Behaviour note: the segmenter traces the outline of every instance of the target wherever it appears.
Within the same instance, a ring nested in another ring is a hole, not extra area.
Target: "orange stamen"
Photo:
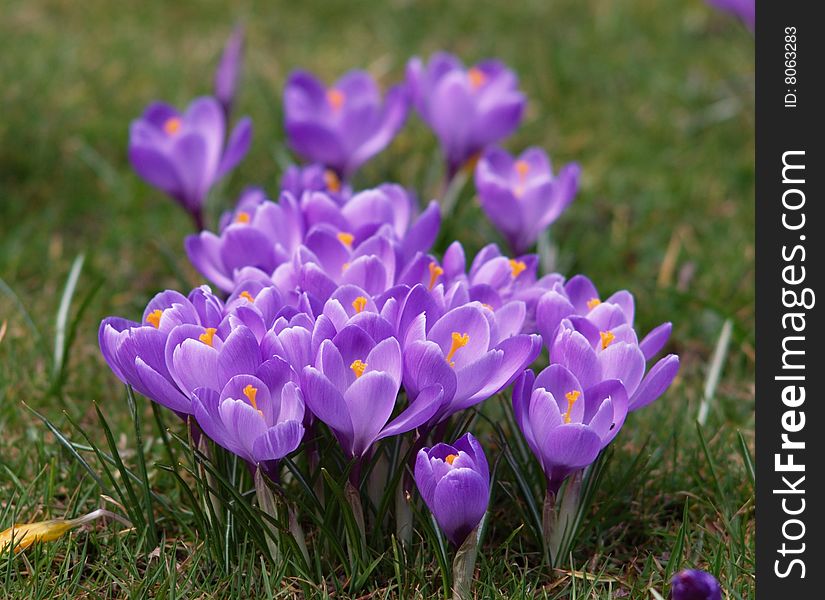
[[[251,222],[251,217],[248,212],[242,211],[236,215],[235,220],[236,223],[241,223],[245,224]]]
[[[243,390],[243,394],[247,397],[252,407],[263,417],[262,411],[258,408],[256,400],[258,389],[250,384],[248,384]]]
[[[477,67],[474,67],[468,70],[468,76],[471,87],[475,90],[477,90],[485,84],[487,80],[487,75]]]
[[[444,459],[448,464],[452,465],[455,460],[459,456],[456,454],[450,454]]]
[[[513,259],[510,259],[509,262],[513,279],[517,278],[521,273],[527,269],[525,262]]]
[[[354,240],[354,235],[350,233],[344,232],[339,232],[337,235],[338,240],[344,245],[348,248],[352,248]]]
[[[147,315],[146,319],[148,323],[152,324],[155,328],[159,328],[159,326],[163,312],[164,311],[160,309],[156,309]]]
[[[356,360],[350,365],[350,369],[355,373],[356,378],[360,378],[364,373],[368,365],[364,362],[360,360]]]
[[[572,409],[575,403],[579,399],[581,392],[577,390],[573,390],[565,394],[568,405],[567,411],[563,415],[564,419],[564,423],[569,424],[571,421],[571,416]]]
[[[457,332],[453,332],[451,335],[451,346],[449,351],[445,358],[447,362],[452,368],[456,365],[452,360],[453,357],[458,350],[468,344],[470,339],[468,333],[461,334]]]
[[[251,303],[255,302],[254,301],[254,297],[247,291],[243,291],[239,296],[246,299],[247,300]]]
[[[353,308],[355,309],[356,313],[361,313],[366,307],[368,302],[366,298],[362,296],[358,296],[352,303]]]
[[[217,330],[216,328],[206,328],[204,333],[200,335],[198,339],[205,344],[213,348],[213,339],[215,334]]]
[[[429,269],[430,277],[428,287],[429,290],[432,290],[435,285],[438,278],[443,275],[444,271],[437,263],[431,262],[429,265]]]
[[[589,300],[586,304],[589,310],[591,310],[601,304],[601,301],[597,298],[593,298]]]
[[[336,193],[340,192],[341,188],[341,181],[337,174],[333,170],[327,169],[324,173],[324,182],[328,190]]]
[[[171,117],[164,122],[163,127],[164,132],[168,135],[175,135],[180,129],[182,125],[181,119],[177,117]]]
[[[606,349],[609,345],[615,338],[615,336],[612,332],[608,331],[606,332],[600,332],[601,344],[601,349]]]
[[[342,107],[344,103],[346,98],[344,93],[339,90],[333,88],[327,91],[326,96],[328,102],[334,111],[339,111]]]

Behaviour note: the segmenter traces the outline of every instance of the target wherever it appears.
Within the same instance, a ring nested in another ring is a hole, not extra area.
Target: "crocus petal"
[[[484,480],[480,474],[469,469],[454,469],[439,481],[436,485],[433,497],[433,504],[430,508],[447,537],[456,547],[460,546],[472,530],[478,525],[487,509],[489,498],[489,482]]]
[[[406,409],[382,429],[381,433],[377,436],[377,440],[407,432],[420,426],[429,421],[438,411],[441,407],[444,396],[443,389],[438,383],[422,390]]]
[[[219,179],[225,175],[239,163],[247,153],[251,145],[252,133],[252,121],[247,117],[243,117],[237,124],[233,130],[229,138],[222,158],[218,167],[215,179]]]
[[[669,339],[672,329],[672,324],[669,322],[665,322],[651,330],[642,340],[639,344],[639,346],[643,353],[647,362],[662,349]]]
[[[672,354],[663,358],[654,365],[643,380],[632,396],[629,405],[632,412],[651,403],[663,394],[670,385],[678,372],[679,368],[679,357]]]
[[[387,373],[374,371],[365,373],[354,382],[345,393],[344,397],[352,421],[354,434],[353,443],[351,451],[354,456],[359,456],[365,452],[375,440],[378,434],[387,422],[393,410],[398,389],[396,381]]]
[[[278,424],[268,429],[265,433],[254,440],[252,448],[252,453],[256,461],[279,460],[293,451],[299,446],[304,434],[304,426],[298,421],[290,420]]]

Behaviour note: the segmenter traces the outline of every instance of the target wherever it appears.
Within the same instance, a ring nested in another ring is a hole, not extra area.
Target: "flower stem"
[[[458,550],[453,562],[453,600],[473,600],[472,592],[473,578],[479,543],[480,531],[481,525],[479,525],[469,534]]]

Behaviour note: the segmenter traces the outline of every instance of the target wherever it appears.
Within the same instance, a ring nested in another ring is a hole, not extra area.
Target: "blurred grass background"
[[[121,388],[99,356],[95,337],[99,320],[110,313],[136,318],[151,295],[164,288],[188,289],[200,282],[182,252],[182,238],[191,229],[185,213],[130,173],[125,154],[129,122],[154,98],[182,105],[211,90],[213,71],[223,44],[236,21],[247,26],[246,63],[236,114],[253,116],[255,131],[252,151],[213,199],[215,212],[251,182],[275,192],[284,153],[280,97],[283,81],[292,68],[308,68],[331,82],[347,69],[366,67],[386,86],[402,78],[407,58],[446,49],[471,62],[495,55],[517,70],[530,101],[526,122],[504,145],[513,152],[532,144],[546,148],[557,166],[575,159],[584,169],[580,195],[552,230],[563,274],[587,273],[605,294],[626,287],[637,295],[637,325],[642,332],[666,319],[675,322],[670,350],[682,355],[681,377],[661,401],[631,418],[616,443],[619,461],[644,447],[655,465],[646,479],[623,496],[599,499],[606,527],[591,531],[577,557],[594,575],[571,592],[576,573],[564,576],[565,585],[545,588],[550,597],[650,597],[646,585],[662,590],[663,569],[680,534],[686,537],[680,564],[706,566],[721,576],[730,598],[748,598],[753,588],[753,492],[736,432],[753,447],[753,316],[754,230],[753,38],[743,26],[699,0],[421,1],[216,2],[0,0],[0,277],[7,286],[0,293],[0,417],[0,530],[12,523],[83,511],[96,504],[95,488],[21,402],[63,424],[62,410],[82,422],[94,423],[93,399],[123,434],[120,444],[128,446],[129,418]],[[92,534],[85,565],[60,580],[54,573],[79,541],[60,542],[38,573],[6,572],[6,584],[23,598],[51,588],[66,596],[116,596],[144,588],[117,559],[130,538],[112,542],[105,532]],[[423,199],[434,194],[435,139],[415,116],[392,145],[358,174],[356,188],[391,180],[415,188]],[[78,289],[79,297],[101,283],[79,324],[59,393],[50,393],[53,333],[60,294],[75,255],[87,254]],[[694,426],[713,349],[726,318],[733,323],[733,337],[704,434],[706,453]],[[517,595],[525,577],[494,566],[499,552],[506,563],[512,550],[497,546],[481,569],[487,594]],[[496,235],[472,202],[461,209],[451,231],[473,251]],[[184,597],[221,595],[222,584],[196,576]],[[162,583],[145,588],[161,597]]]

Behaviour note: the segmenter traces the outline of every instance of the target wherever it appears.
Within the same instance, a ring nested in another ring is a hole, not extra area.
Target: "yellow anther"
[[[262,411],[258,408],[256,400],[258,389],[250,384],[248,384],[242,391],[249,401],[251,405],[259,414],[262,418],[264,416]]]
[[[485,303],[482,303],[481,306],[486,309],[492,311],[490,312],[495,312],[494,308],[489,304]]]
[[[452,360],[453,357],[458,350],[468,344],[470,339],[468,333],[461,334],[457,332],[453,332],[451,335],[451,346],[449,351],[445,358],[447,362],[452,368],[456,365]]]
[[[205,344],[211,347],[213,346],[213,339],[215,334],[217,330],[216,328],[206,328],[204,333],[199,336],[199,340]]]
[[[513,279],[517,278],[521,273],[527,269],[525,262],[513,259],[510,259],[509,262]]]
[[[468,76],[471,87],[476,90],[483,86],[487,80],[487,75],[477,67],[473,67],[468,70]]]
[[[181,119],[177,117],[171,117],[164,122],[163,127],[164,132],[168,135],[173,135],[177,133],[180,129],[182,125]]]
[[[589,310],[591,310],[601,304],[601,302],[598,298],[593,298],[589,299],[586,304]]]
[[[324,182],[328,190],[335,193],[340,192],[341,188],[341,181],[337,174],[333,171],[329,169],[324,171],[323,179],[324,177]]]
[[[360,313],[366,308],[368,301],[364,296],[358,296],[352,303],[353,308],[355,309],[356,313]]]
[[[327,91],[326,96],[328,102],[334,111],[339,111],[342,107],[344,103],[346,98],[344,93],[339,90],[333,88]]]
[[[444,459],[448,464],[452,465],[455,460],[459,456],[456,454],[450,454]]]
[[[241,211],[236,215],[235,220],[236,223],[241,223],[245,224],[251,222],[251,217],[249,213],[244,211]]]
[[[164,311],[160,309],[156,309],[147,315],[146,319],[148,323],[152,324],[155,328],[159,328],[159,326],[163,312]]]
[[[356,378],[360,378],[364,373],[368,365],[364,362],[360,360],[356,360],[350,365],[350,369],[355,373]]]
[[[577,390],[573,390],[564,394],[568,404],[567,411],[563,415],[564,423],[571,423],[571,415],[572,409],[575,403],[579,399],[581,392]]]
[[[606,332],[600,332],[601,344],[601,349],[606,349],[609,345],[615,338],[615,336],[612,332],[608,331]]]
[[[338,240],[344,245],[348,248],[351,248],[355,239],[353,234],[345,232],[339,232],[337,235]]]
[[[520,181],[524,182],[530,170],[530,166],[528,162],[523,160],[517,160],[514,166]]]
[[[432,290],[436,283],[438,279],[444,272],[443,268],[436,263],[432,261],[429,265],[429,269],[430,277],[428,287],[429,290]]]
[[[342,264],[341,272],[343,273],[344,272],[350,267],[351,263],[350,262],[346,262]]]
[[[239,296],[239,297],[244,298],[251,303],[255,302],[254,301],[254,297],[247,291],[243,291]]]

